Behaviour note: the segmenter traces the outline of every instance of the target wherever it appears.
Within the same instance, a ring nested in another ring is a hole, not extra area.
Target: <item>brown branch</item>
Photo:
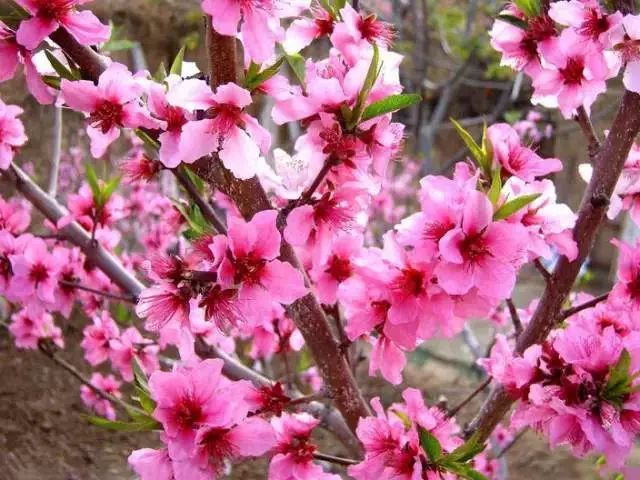
[[[561,313],[560,318],[563,320],[570,317],[575,314],[586,309],[591,308],[604,301],[606,301],[610,293],[608,292],[583,303],[566,309]]]
[[[488,378],[480,385],[460,403],[449,411],[447,414],[447,418],[451,418],[453,417],[470,402],[478,395],[483,391],[484,391],[486,387],[490,385],[492,378]]]
[[[600,147],[600,142],[590,117],[585,108],[582,106],[577,109],[577,114],[575,118],[588,142],[588,151],[590,160],[593,160]]]
[[[562,316],[562,308],[574,284],[582,264],[592,247],[597,233],[604,219],[610,197],[615,187],[631,147],[640,129],[640,95],[630,92],[625,92],[610,131],[594,159],[594,169],[592,177],[584,195],[573,232],[573,236],[578,248],[578,257],[571,263],[565,256],[561,257],[549,280],[535,312],[528,326],[517,339],[516,351],[521,354],[532,345],[542,343]],[[512,405],[513,399],[502,386],[496,386],[476,417],[471,423],[468,431],[478,442],[484,442]]]
[[[511,298],[506,299],[506,301],[514,327],[516,338],[519,336],[523,329],[521,321],[516,308]]]
[[[71,222],[59,231],[60,236],[74,245],[78,246],[91,264],[99,268],[116,284],[124,291],[135,297],[139,296],[145,286],[138,280],[109,252],[97,242],[93,241],[88,232],[75,222]],[[55,224],[69,212],[53,198],[45,192],[25,173],[18,167],[12,163],[9,169],[1,171],[2,175],[29,201],[49,220]]]
[[[543,278],[547,284],[551,279],[551,274],[544,266],[541,262],[539,258],[536,258],[533,263],[535,267]]]

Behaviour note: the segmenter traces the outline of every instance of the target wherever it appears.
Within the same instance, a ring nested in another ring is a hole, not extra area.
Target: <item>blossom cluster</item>
[[[608,10],[597,0],[564,0],[550,3],[537,1],[521,4],[522,9],[512,3],[499,15],[490,33],[492,46],[502,54],[502,64],[523,72],[531,77],[534,90],[531,102],[552,108],[558,108],[567,119],[576,114],[576,110],[583,107],[587,112],[598,96],[605,92],[607,80],[618,76],[620,70],[624,67],[623,83],[629,91],[640,92],[640,84],[637,41],[640,37],[640,16]]]

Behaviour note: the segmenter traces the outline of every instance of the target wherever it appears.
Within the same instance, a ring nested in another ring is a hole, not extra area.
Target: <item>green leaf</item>
[[[48,75],[43,75],[42,78],[45,84],[49,86],[58,90],[60,90],[61,80],[61,78],[56,76]]]
[[[538,16],[541,12],[541,4],[539,0],[513,0],[513,2],[518,8],[523,13],[528,17],[534,17]]]
[[[162,82],[166,79],[167,75],[166,67],[165,66],[164,62],[161,62],[153,76],[153,79],[158,82]]]
[[[333,19],[337,19],[338,13],[331,3],[330,4],[330,0],[319,0],[319,2],[323,8],[324,9],[330,14]]]
[[[455,474],[460,478],[467,480],[489,480],[484,475],[477,471],[473,469],[470,465],[463,463],[445,463],[447,462],[439,464],[448,471]]]
[[[396,410],[392,410],[392,413],[398,417],[402,422],[405,428],[411,428],[411,421],[407,414],[403,412]]]
[[[293,54],[285,54],[285,57],[288,63],[301,85],[304,86],[305,84],[305,59],[298,52]]]
[[[602,397],[619,408],[622,407],[623,397],[633,391],[633,380],[635,376],[632,376],[630,372],[631,362],[631,358],[629,352],[624,348],[616,364],[610,368],[607,382],[602,393]]]
[[[154,139],[148,134],[144,131],[140,129],[135,129],[135,132],[138,137],[145,143],[145,145],[154,151],[158,151],[160,147],[160,145],[158,141]]]
[[[132,369],[134,376],[134,381],[136,386],[145,392],[149,391],[148,379],[137,358],[134,356],[132,360]]]
[[[496,19],[510,24],[521,29],[526,30],[528,29],[528,24],[523,20],[515,16],[506,14],[498,14]]]
[[[396,95],[392,95],[386,98],[373,103],[366,107],[361,117],[361,121],[365,121],[378,116],[397,111],[415,104],[421,101],[421,96],[417,94],[400,94]]]
[[[136,386],[135,389],[137,393],[137,398],[136,396],[138,402],[146,413],[150,415],[154,412],[156,405],[152,398],[150,396],[149,392],[142,389]]]
[[[364,107],[371,91],[377,79],[380,72],[379,55],[379,49],[375,43],[373,45],[373,56],[361,89],[358,96],[356,103],[352,111],[351,119],[347,126],[347,130],[352,130],[359,122],[365,107]]]
[[[493,218],[496,221],[504,219],[510,216],[526,206],[537,199],[541,195],[538,193],[536,194],[530,194],[521,196],[509,201],[504,204],[494,213]]]
[[[245,87],[250,90],[254,90],[260,86],[263,83],[271,78],[278,73],[279,70],[285,60],[285,56],[282,56],[272,65],[268,67],[264,70],[259,72],[252,72],[251,65],[247,73],[247,77],[245,80]]]
[[[101,194],[101,190],[98,178],[94,168],[91,164],[87,164],[85,170],[86,168],[86,177],[91,190],[93,195],[94,200],[98,205],[100,202]]]
[[[118,187],[120,183],[121,178],[120,174],[107,182],[101,192],[100,204],[103,206],[107,203],[111,196],[115,191]]]
[[[96,416],[87,416],[87,420],[92,424],[99,427],[112,430],[125,432],[146,431],[158,430],[161,426],[157,421],[150,417],[145,417],[145,420],[134,421],[130,422],[116,421],[112,421],[102,417]]]
[[[76,77],[70,69],[69,69],[48,50],[45,50],[45,55],[53,68],[60,77],[69,80],[74,81],[79,79],[79,77]]]
[[[500,196],[500,193],[502,189],[501,169],[499,165],[492,173],[492,180],[491,185],[488,192],[488,197],[492,204],[495,206],[499,200]]]
[[[196,190],[200,193],[204,192],[206,183],[197,173],[190,168],[184,168],[184,171],[196,188]]]
[[[446,462],[463,463],[467,462],[472,459],[486,448],[486,444],[478,443],[473,436],[462,445],[458,447],[445,457]]]
[[[296,367],[296,372],[301,373],[307,371],[313,364],[313,358],[307,348],[305,348],[300,351],[298,358],[298,361]]]
[[[437,438],[426,429],[422,426],[418,426],[418,431],[420,443],[421,446],[428,455],[429,459],[432,463],[436,464],[442,455],[442,448]]]
[[[182,46],[174,59],[169,72],[170,74],[174,74],[180,76],[182,75],[182,70],[184,58],[186,47]]]
[[[458,134],[463,141],[478,165],[485,173],[488,171],[487,167],[489,163],[486,158],[486,153],[480,145],[475,140],[467,130],[454,119],[450,117],[450,120],[453,124]]]

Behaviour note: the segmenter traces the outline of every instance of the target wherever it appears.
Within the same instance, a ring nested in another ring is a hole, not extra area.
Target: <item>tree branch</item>
[[[578,256],[573,262],[561,257],[547,285],[537,308],[528,326],[517,339],[516,351],[521,354],[530,346],[543,342],[562,315],[562,308],[578,275],[580,267],[591,249],[597,232],[603,221],[607,208],[609,199],[615,187],[631,147],[640,128],[640,95],[630,92],[625,92],[609,134],[594,159],[594,169],[592,178],[584,194],[573,234],[578,247]],[[471,422],[468,433],[472,433],[477,441],[484,442],[514,402],[503,386],[496,386],[475,419]]]
[[[521,321],[516,308],[511,298],[506,299],[506,303],[510,313],[514,327],[516,338],[519,336],[523,329]]]
[[[563,320],[570,317],[575,314],[587,309],[591,308],[604,301],[606,301],[609,295],[609,292],[606,293],[583,303],[564,310],[561,314],[561,319]]]
[[[588,142],[588,151],[590,160],[593,160],[600,146],[600,142],[591,120],[585,108],[582,106],[577,109],[576,120],[583,132]]]
[[[62,118],[62,108],[58,106],[53,106],[54,119],[52,129],[52,146],[51,169],[49,175],[48,187],[47,192],[51,197],[55,198],[57,194],[57,190],[62,146],[62,131],[63,127]]]
[[[191,180],[186,172],[181,166],[173,170],[173,172],[180,185],[183,187],[198,206],[203,215],[212,225],[219,234],[227,234],[226,226],[218,216],[209,202],[201,196],[196,187]]]

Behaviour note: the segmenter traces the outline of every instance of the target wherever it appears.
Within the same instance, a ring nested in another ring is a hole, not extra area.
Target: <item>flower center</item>
[[[578,32],[583,35],[596,39],[603,33],[609,29],[609,22],[607,16],[601,16],[599,10],[592,8],[587,12],[587,18],[578,29]]]
[[[564,83],[568,85],[580,85],[584,77],[583,73],[584,67],[584,59],[579,57],[572,57],[567,60],[567,62],[564,68],[559,69],[560,74],[563,78]]]
[[[340,282],[342,282],[349,278],[352,274],[352,268],[349,259],[340,258],[335,255],[331,257],[328,268],[324,271]]]
[[[243,283],[243,282],[251,284],[259,283],[261,273],[266,261],[262,259],[257,259],[251,256],[244,257],[235,259],[234,264],[236,271],[234,281],[237,283]]]
[[[187,122],[183,111],[180,107],[168,106],[166,114],[167,127],[167,131],[175,132],[179,132],[182,128]]]
[[[46,280],[49,278],[49,274],[47,268],[44,264],[40,263],[35,263],[31,268],[29,275],[30,280],[37,284]]]
[[[175,408],[174,417],[175,421],[182,430],[192,430],[197,428],[203,419],[204,415],[200,403],[190,396],[184,396]]]
[[[417,296],[423,293],[423,288],[425,277],[425,273],[413,268],[405,268],[402,272],[399,278],[394,282],[393,289],[406,294]]]
[[[466,236],[461,245],[461,251],[464,258],[467,262],[475,263],[485,256],[490,255],[482,235],[469,235],[471,236]]]
[[[90,123],[93,127],[100,128],[103,134],[107,133],[115,126],[122,126],[122,122],[123,110],[122,105],[114,103],[105,99],[99,105],[95,111],[90,115],[89,119]]]
[[[364,18],[360,15],[357,27],[363,38],[371,43],[376,42],[380,43],[383,45],[388,46],[392,42],[394,34],[393,29],[390,25],[385,22],[379,21],[375,15],[370,15]]]
[[[38,17],[42,17],[51,20],[62,20],[72,9],[74,4],[74,0],[36,0],[37,14]]]

